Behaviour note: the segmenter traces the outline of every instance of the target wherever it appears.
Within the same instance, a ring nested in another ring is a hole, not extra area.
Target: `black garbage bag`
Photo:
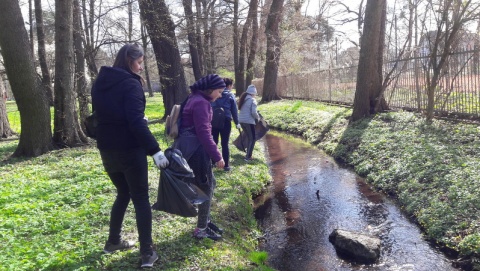
[[[255,126],[255,139],[256,141],[262,138],[269,130],[268,124],[265,120],[262,115],[258,114],[260,115],[260,119]],[[243,130],[239,132],[239,136],[233,141],[234,146],[239,150],[246,153],[246,149],[248,144],[248,139],[246,134]]]
[[[238,137],[232,142],[237,149],[243,152],[246,152],[247,145],[248,143],[248,139],[246,133],[242,130],[240,130]]]
[[[261,139],[269,130],[269,128],[268,124],[261,114],[259,113],[260,118],[256,125],[255,126],[255,139],[256,141]]]
[[[152,207],[151,209],[163,211],[185,217],[192,217],[197,216],[198,213],[196,205],[208,200],[208,197],[202,190],[192,183],[194,179],[194,175],[186,160],[184,159],[180,150],[177,149],[167,148],[164,153],[169,161],[169,166],[161,170],[158,191],[157,201]]]

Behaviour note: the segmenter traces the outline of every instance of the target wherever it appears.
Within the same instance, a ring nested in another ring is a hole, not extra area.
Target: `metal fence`
[[[441,74],[439,82],[435,92],[435,102],[434,106],[436,114],[451,114],[475,117],[480,117],[480,79],[479,50],[465,50],[455,52],[449,55],[447,63]],[[335,68],[305,73],[279,76],[277,82],[277,88],[279,96],[285,98],[305,99],[336,103],[353,104],[356,86],[357,65],[349,67]],[[417,111],[424,111],[427,107],[427,73],[433,74],[427,64],[430,58],[426,55],[390,61],[385,61],[384,66],[385,75],[395,66],[395,70],[392,74],[392,79],[384,94],[387,102],[391,108],[398,108]],[[263,84],[263,79],[257,79],[253,81],[261,96]]]

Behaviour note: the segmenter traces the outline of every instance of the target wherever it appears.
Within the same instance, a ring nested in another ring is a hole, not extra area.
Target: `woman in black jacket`
[[[121,229],[126,209],[131,199],[134,206],[142,259],[142,267],[151,267],[158,258],[157,254],[153,249],[152,232],[152,216],[148,190],[148,170],[147,155],[152,156],[157,167],[162,168],[168,166],[168,161],[160,149],[156,140],[148,128],[144,113],[146,101],[142,85],[143,80],[139,73],[143,70],[142,66],[144,54],[142,48],[136,44],[126,44],[119,51],[112,67],[103,66],[92,88],[92,102],[98,123],[96,130],[97,146],[100,152],[104,167],[117,191],[117,195],[111,211],[109,236],[104,249],[107,254],[117,250],[130,248],[134,246],[134,242],[121,239]]]

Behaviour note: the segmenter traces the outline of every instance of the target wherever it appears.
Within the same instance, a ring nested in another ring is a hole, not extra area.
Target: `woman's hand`
[[[224,159],[223,161],[223,157],[222,159],[216,162],[216,167],[222,169],[224,168],[225,164]]]

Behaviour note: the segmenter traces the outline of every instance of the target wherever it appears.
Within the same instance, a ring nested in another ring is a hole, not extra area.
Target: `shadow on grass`
[[[202,240],[198,240],[192,237],[190,232],[185,232],[174,239],[162,242],[154,242],[154,248],[157,252],[159,258],[154,264],[152,270],[175,270],[188,268],[190,263],[189,259],[196,258],[203,250],[207,249],[213,245],[214,241],[209,239]],[[102,247],[98,247],[98,250],[84,256],[83,260],[79,260],[75,262],[52,266],[43,270],[62,270],[66,271],[71,270],[120,270],[124,271],[133,270],[145,270],[140,268],[141,262],[138,243],[137,241],[136,248],[130,251],[115,252],[111,254],[106,254],[102,251]],[[120,253],[123,255],[116,255]]]
[[[9,165],[13,165],[17,163],[26,161],[30,159],[31,158],[19,157],[12,157],[12,156],[16,149],[18,144],[18,142],[15,143],[11,142],[0,142],[0,167],[2,166]]]
[[[349,123],[347,127],[339,139],[337,145],[333,151],[330,155],[334,157],[338,161],[344,163],[348,163],[348,158],[353,151],[358,148],[362,141],[362,137],[368,127],[369,123],[372,121],[372,117],[368,117],[354,122]]]
[[[339,119],[343,116],[345,116],[345,113],[351,109],[349,109],[347,108],[342,111],[335,114],[334,115],[320,132],[320,133],[319,137],[311,142],[313,144],[317,144],[324,140],[326,135],[330,132],[334,125],[337,121]]]

